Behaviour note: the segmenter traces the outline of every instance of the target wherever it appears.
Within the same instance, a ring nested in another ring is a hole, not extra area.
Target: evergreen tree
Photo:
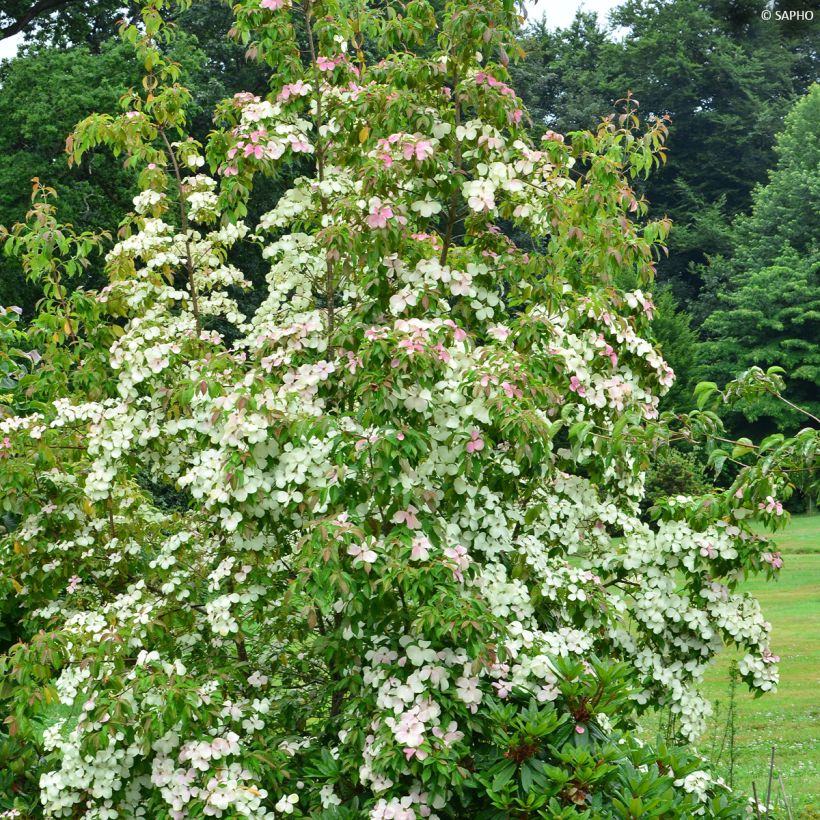
[[[718,380],[755,364],[785,368],[792,392],[815,416],[820,414],[817,387],[820,377],[820,261],[820,88],[816,84],[787,117],[785,131],[777,140],[778,162],[766,186],[756,189],[751,213],[737,220],[734,231],[735,251],[729,259],[718,258],[708,271],[707,290],[715,309],[702,326],[707,338],[700,353],[704,376]],[[806,416],[763,397],[743,407],[747,419],[778,428],[800,426],[808,422]]]
[[[693,407],[692,392],[695,385],[696,358],[698,337],[692,326],[690,314],[680,309],[669,288],[661,288],[655,296],[656,313],[652,325],[655,339],[665,359],[675,372],[675,382],[661,402],[661,407],[665,409],[688,410]]]

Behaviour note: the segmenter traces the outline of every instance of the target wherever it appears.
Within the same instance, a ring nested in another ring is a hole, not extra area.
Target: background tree
[[[522,38],[529,58],[516,70],[523,97],[539,121],[561,132],[593,125],[598,113],[611,109],[614,101],[631,89],[644,116],[670,114],[669,162],[644,188],[656,214],[669,214],[674,224],[669,243],[670,257],[659,264],[659,281],[669,283],[683,307],[697,311],[696,301],[701,287],[702,266],[710,256],[728,252],[727,237],[732,217],[748,207],[754,185],[765,180],[766,170],[775,161],[771,146],[792,101],[803,95],[817,75],[816,24],[761,20],[759,3],[748,0],[628,0],[611,13],[613,32],[606,35],[592,15],[580,14],[568,29],[551,32],[536,26]]]
[[[128,46],[122,45],[117,34],[119,19],[106,4],[89,4],[71,10],[71,27],[56,18],[32,24],[30,40],[17,57],[0,64],[0,148],[6,161],[0,167],[0,225],[9,226],[22,219],[29,206],[30,180],[37,177],[57,191],[62,219],[81,230],[94,225],[114,232],[135,191],[133,175],[122,168],[122,159],[105,152],[92,153],[80,166],[68,167],[64,141],[74,124],[93,111],[116,114],[121,96],[141,79]],[[181,63],[184,79],[193,97],[189,111],[191,135],[203,140],[213,126],[212,114],[217,102],[239,90],[264,94],[267,77],[258,62],[247,59],[245,47],[227,37],[232,23],[231,9],[219,0],[202,0],[189,8],[175,9],[171,19],[177,35],[171,45],[170,56]],[[0,304],[21,305],[30,316],[36,295],[15,261],[0,255]],[[252,276],[261,276],[258,259],[246,251],[243,266]],[[100,266],[95,264],[78,284],[99,283]],[[270,196],[275,183],[264,179],[258,197]],[[93,46],[87,46],[82,26],[94,28]]]
[[[618,47],[600,24],[596,14],[580,10],[566,29],[551,30],[543,20],[535,20],[523,31],[519,39],[526,56],[524,60],[511,66],[511,71],[522,98],[526,101],[536,134],[550,128],[561,133],[594,126],[600,118],[613,109],[614,101],[628,89],[616,89],[607,79],[607,66],[617,57]]]
[[[65,141],[72,123],[96,110],[112,113],[118,111],[120,98],[130,86],[139,82],[128,47],[119,43],[111,42],[96,55],[83,46],[66,50],[48,48],[29,50],[0,66],[0,148],[5,160],[0,166],[0,224],[9,226],[22,219],[30,204],[31,179],[37,177],[57,190],[64,219],[81,229],[94,225],[114,231],[134,192],[134,176],[122,168],[122,160],[103,153],[92,155],[81,165],[70,170],[65,153]],[[0,259],[0,304],[21,306],[30,314],[35,299],[34,292],[16,261],[2,255]]]
[[[707,269],[708,294],[715,308],[702,325],[706,340],[699,351],[703,376],[718,381],[754,364],[784,367],[793,395],[818,417],[820,413],[817,386],[820,382],[820,227],[820,86],[815,85],[788,115],[784,132],[778,138],[776,148],[778,160],[767,185],[756,188],[750,215],[738,217],[733,230],[734,248],[731,257],[718,259]],[[758,422],[761,429],[793,429],[808,422],[806,417],[764,396],[743,407],[746,420]]]
[[[32,3],[21,0],[6,0],[0,9],[0,40],[22,33],[29,39],[40,39],[65,46],[82,44],[96,51],[108,39],[116,28],[118,20],[127,16],[132,18],[138,4],[120,0],[43,0]]]

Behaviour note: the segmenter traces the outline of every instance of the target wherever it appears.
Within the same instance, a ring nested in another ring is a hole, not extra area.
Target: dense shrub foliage
[[[648,339],[654,307],[648,292],[668,223],[651,221],[630,183],[663,158],[664,121],[642,130],[629,104],[594,133],[548,134],[534,146],[506,69],[517,20],[512,1],[449,2],[439,20],[426,0],[398,7],[332,0],[293,8],[284,0],[246,0],[235,7],[235,35],[273,69],[268,98],[241,93],[221,104],[207,148],[185,136],[187,94],[167,53],[161,0],[143,8],[143,25],[123,30],[147,70],[142,88],[124,98],[124,114],[84,120],[68,142],[74,160],[105,143],[138,174],[141,190],[115,241],[61,225],[47,189],[37,186],[29,218],[3,237],[6,249],[45,293],[34,320],[23,327],[14,308],[2,311],[0,470],[4,519],[0,565],[10,596],[5,616],[20,639],[1,658],[9,806],[36,816],[103,818],[269,817],[384,818],[736,817],[746,808],[686,750],[641,745],[633,735],[635,715],[649,706],[668,705],[687,739],[697,736],[708,708],[697,687],[710,660],[726,642],[742,646],[741,677],[759,693],[775,687],[778,667],[759,605],[735,587],[748,572],[774,573],[782,562],[750,522],[780,523],[784,499],[816,451],[816,434],[726,444],[713,404],[761,390],[780,395],[780,375],[753,370],[722,392],[709,383],[699,388],[700,410],[686,417],[659,416],[658,403],[674,374]],[[649,451],[677,440],[702,441],[713,464],[737,460],[737,479],[721,493],[658,501],[651,527],[639,516]],[[254,182],[294,161],[308,169],[254,226],[242,221]],[[230,259],[245,244],[257,244],[270,267],[264,297],[254,315],[243,315],[236,298],[249,282]],[[110,284],[95,292],[65,287],[103,247]],[[523,251],[498,229],[504,219],[539,250]],[[299,53],[295,23],[310,47]]]
[[[700,496],[712,489],[705,470],[695,454],[668,447],[663,447],[651,456],[651,463],[646,473],[643,506],[648,508],[668,497],[681,495],[690,496]]]

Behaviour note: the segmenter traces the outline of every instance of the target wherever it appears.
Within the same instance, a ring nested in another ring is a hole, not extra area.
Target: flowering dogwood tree
[[[46,297],[26,327],[12,309],[2,311],[0,494],[7,531],[0,542],[1,575],[19,610],[21,640],[2,657],[7,732],[26,768],[9,766],[13,808],[48,817],[123,818],[269,817],[390,818],[736,817],[746,809],[690,752],[638,743],[634,716],[648,706],[668,705],[686,739],[697,736],[708,709],[697,688],[710,659],[728,642],[744,648],[741,675],[758,692],[774,688],[778,671],[760,606],[735,586],[748,572],[775,572],[781,561],[749,521],[780,522],[793,475],[816,450],[814,433],[720,450],[721,424],[710,408],[680,419],[658,418],[658,401],[674,376],[650,341],[652,264],[669,224],[650,221],[630,182],[663,159],[664,122],[640,130],[631,101],[595,133],[553,134],[533,146],[505,68],[518,21],[512,0],[452,0],[438,19],[427,0],[371,5],[361,0],[242,0],[233,33],[273,68],[268,98],[241,93],[222,105],[206,148],[184,135],[187,94],[165,54],[164,0],[149,0],[140,26],[123,30],[147,69],[143,89],[127,97],[121,117],[91,116],[68,141],[73,160],[105,143],[138,172],[142,190],[104,259],[110,283],[97,293],[65,286],[107,239],[60,225],[48,191],[37,184],[30,217],[3,238]],[[739,468],[727,492],[659,504],[654,527],[638,517],[648,451],[673,439],[699,437]],[[230,260],[239,243],[256,243],[270,266],[264,297],[253,315],[244,315],[236,296],[250,284]],[[305,172],[254,226],[243,222],[255,178],[296,162]],[[726,392],[704,386],[702,407],[743,390],[781,390],[780,375],[756,371]],[[531,237],[527,249],[513,244],[501,226]]]

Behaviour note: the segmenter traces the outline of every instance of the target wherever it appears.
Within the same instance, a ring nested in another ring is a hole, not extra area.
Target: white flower
[[[278,811],[285,814],[291,814],[294,812],[294,808],[299,800],[298,794],[294,793],[283,797],[276,803],[275,808]]]
[[[255,670],[248,678],[248,683],[252,686],[256,688],[260,688],[264,686],[268,683],[268,677],[260,672]]]
[[[439,202],[432,200],[428,197],[423,200],[414,201],[411,205],[411,209],[417,212],[421,216],[426,218],[432,216],[441,212],[442,208],[441,204]]]

